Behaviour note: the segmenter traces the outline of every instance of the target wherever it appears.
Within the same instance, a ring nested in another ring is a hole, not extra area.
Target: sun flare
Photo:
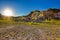
[[[13,16],[14,15],[12,9],[10,8],[5,8],[3,11],[3,15],[6,16]]]

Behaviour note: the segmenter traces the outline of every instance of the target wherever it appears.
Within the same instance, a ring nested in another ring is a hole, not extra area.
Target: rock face
[[[37,19],[40,13],[40,11],[36,10],[34,11],[33,11],[27,16],[30,17],[32,19]]]
[[[34,10],[36,11],[32,11],[28,16],[33,17],[37,17],[39,15],[40,11],[38,10]]]
[[[48,9],[47,11],[43,11],[43,13],[46,19],[60,19],[60,9]]]
[[[40,11],[38,10],[34,10],[36,11],[32,11],[26,18],[27,21],[30,21],[37,22],[37,19],[41,20],[40,19],[39,14],[40,16]],[[43,18],[42,17],[42,19],[43,19]]]

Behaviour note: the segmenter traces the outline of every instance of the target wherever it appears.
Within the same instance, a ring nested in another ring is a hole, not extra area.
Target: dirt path
[[[10,27],[4,28],[0,28],[0,40],[56,40],[56,38],[51,35],[53,34],[49,33],[52,31],[46,30],[48,31],[41,29],[39,29],[35,27],[22,26],[21,27],[11,26]]]

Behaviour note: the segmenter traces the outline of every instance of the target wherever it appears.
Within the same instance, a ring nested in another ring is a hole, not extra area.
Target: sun
[[[11,8],[5,8],[2,13],[2,15],[7,16],[14,16],[13,12]]]

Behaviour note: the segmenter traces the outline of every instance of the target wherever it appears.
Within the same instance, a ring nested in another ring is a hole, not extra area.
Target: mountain
[[[51,9],[41,11],[37,10],[31,11],[28,15],[24,16],[18,16],[16,17],[12,16],[8,19],[11,20],[18,22],[20,21],[24,21],[37,22],[42,22],[46,19],[50,21],[52,19],[56,20],[60,20],[60,9],[53,8],[49,8]],[[6,16],[4,16],[0,14],[0,20],[2,20],[6,19],[7,21],[8,17]]]
[[[36,23],[36,21],[40,22],[45,20],[46,19],[50,21],[52,19],[58,20],[59,19],[60,21],[60,9],[52,8],[50,8],[50,9],[42,11],[37,10],[33,11],[26,17],[26,21],[35,21]]]

